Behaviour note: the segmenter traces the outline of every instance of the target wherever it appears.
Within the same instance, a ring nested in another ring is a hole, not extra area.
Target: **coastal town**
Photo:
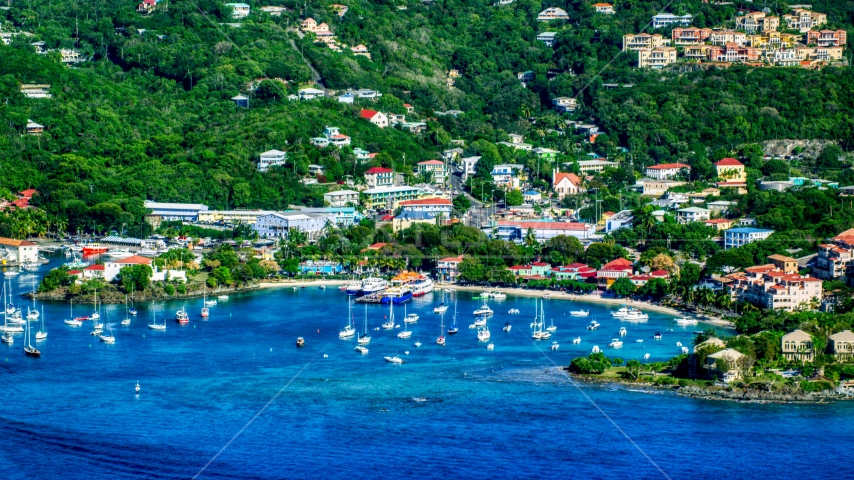
[[[232,2],[10,0],[0,5],[0,264],[3,432],[4,478],[307,478],[435,476],[438,461],[445,476],[471,478],[845,477],[792,459],[793,451],[805,458],[846,458],[854,395],[854,47],[853,1],[533,0],[364,2],[271,0]]]

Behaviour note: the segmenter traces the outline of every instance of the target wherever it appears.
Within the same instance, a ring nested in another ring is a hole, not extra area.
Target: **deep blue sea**
[[[555,368],[597,345],[610,355],[663,361],[680,352],[676,342],[690,345],[695,327],[677,327],[670,316],[652,313],[647,324],[622,323],[611,318],[606,307],[552,300],[545,302],[545,318],[557,325],[558,352],[548,350],[551,340],[537,343],[529,338],[535,300],[515,297],[489,303],[496,313],[490,323],[495,351],[488,351],[468,326],[478,302],[466,293],[456,294],[460,331],[442,347],[435,344],[440,318],[431,310],[440,300],[439,292],[411,301],[406,312],[421,315],[410,340],[398,340],[396,331],[373,331],[367,356],[354,352],[355,341],[336,338],[347,317],[347,297],[334,288],[277,289],[236,295],[212,308],[209,320],[200,319],[201,299],[186,303],[192,322],[183,327],[173,320],[179,301],[137,306],[140,312],[129,327],[118,326],[124,306],[107,306],[117,341],[109,346],[89,335],[90,324],[77,329],[62,324],[69,313],[67,304],[44,304],[49,338],[39,344],[43,358],[25,358],[20,335],[13,346],[0,345],[0,479],[193,478],[251,478],[851,478],[845,463],[854,445],[854,404],[808,406],[745,404],[687,399],[667,393],[643,393],[612,386],[578,386]],[[369,328],[378,327],[388,313],[388,306],[368,306]],[[622,325],[628,330],[623,349],[614,353],[606,347]],[[32,276],[23,274],[11,281],[16,294],[29,291]],[[147,329],[153,309],[168,326],[163,332]],[[591,308],[591,319],[570,318],[569,309]],[[386,363],[382,357],[397,353],[408,362],[402,366]],[[592,333],[584,328],[594,316],[603,326]],[[361,330],[364,309],[358,305],[353,313]],[[306,337],[306,347],[298,350],[293,343],[298,336]],[[89,313],[91,306],[75,307],[75,316]],[[507,320],[515,326],[509,334],[500,330]],[[659,343],[651,339],[656,330],[665,336]],[[403,307],[395,307],[395,316],[402,322]],[[569,343],[576,336],[583,338],[580,346]],[[520,309],[520,315],[506,314],[511,307]]]

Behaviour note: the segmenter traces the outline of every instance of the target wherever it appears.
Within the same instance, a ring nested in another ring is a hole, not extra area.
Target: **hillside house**
[[[363,191],[365,197],[364,206],[371,209],[382,208],[392,210],[398,207],[400,202],[419,199],[424,195],[422,189],[416,187],[402,186],[379,186]]]
[[[248,4],[244,3],[227,3],[226,6],[232,8],[232,18],[237,19],[244,18],[249,16],[251,8]]]
[[[746,181],[746,176],[745,168],[744,164],[733,158],[725,158],[715,163],[718,178],[728,180]]]
[[[390,169],[382,167],[373,167],[364,172],[364,176],[367,186],[372,188],[394,186],[394,172]]]
[[[380,128],[384,128],[389,126],[389,120],[387,115],[381,112],[373,110],[362,109],[359,114],[360,118],[367,120]]]
[[[627,34],[623,36],[623,51],[638,51],[646,49],[656,49],[664,46],[664,37],[659,34],[653,34],[641,33],[639,34]]]
[[[736,28],[747,32],[768,31],[774,31],[779,29],[780,23],[779,17],[774,16],[770,16],[763,12],[751,12],[735,18]]]
[[[745,368],[744,367],[745,355],[732,348],[726,348],[726,349],[707,355],[705,368],[707,368],[711,376],[719,376],[723,382],[728,383],[736,380],[742,376]]]
[[[798,30],[804,34],[815,27],[821,26],[827,22],[827,15],[819,12],[813,12],[807,9],[801,8],[793,8],[791,14],[783,15],[783,20],[789,29]]]
[[[309,88],[303,88],[298,91],[298,96],[300,100],[312,100],[323,96],[326,94],[323,90],[307,87]]]
[[[818,255],[813,270],[818,278],[825,280],[846,280],[851,285],[851,276],[848,272],[854,272],[854,228],[842,232],[833,238],[831,243],[819,244]]]
[[[312,242],[316,240],[321,234],[328,224],[334,223],[334,215],[331,213],[320,213],[297,211],[284,211],[282,212],[275,212],[268,215],[260,216],[253,227],[260,237],[267,238],[287,238],[290,231],[297,229],[306,234],[307,238]]]
[[[40,136],[44,131],[44,126],[32,121],[28,119],[26,126],[26,135]]]
[[[677,49],[670,47],[660,47],[653,49],[644,49],[638,51],[638,67],[641,68],[660,69],[677,61]]]
[[[361,44],[351,48],[352,53],[356,56],[363,56],[369,59],[371,59],[371,55],[369,51],[365,45]]]
[[[793,274],[798,272],[798,263],[797,259],[790,257],[777,254],[767,256],[767,260],[778,269],[784,272],[784,273]]]
[[[618,163],[608,161],[602,158],[586,160],[581,160],[577,162],[579,169],[583,173],[599,173],[608,168],[617,168]]]
[[[285,152],[273,149],[262,153],[259,156],[259,162],[257,168],[258,172],[266,172],[271,167],[285,165],[287,160],[287,153]]]
[[[739,228],[733,228],[726,231],[724,239],[724,249],[736,248],[757,241],[766,239],[775,232],[771,230],[748,227],[741,227]]]
[[[282,14],[292,10],[288,8],[283,6],[261,6],[260,10],[274,17],[278,17],[282,15]]]
[[[666,28],[673,25],[689,26],[693,19],[692,15],[687,15],[679,16],[669,13],[660,13],[653,16],[651,23],[653,29]]]
[[[682,224],[685,224],[695,222],[702,222],[710,219],[710,211],[700,207],[689,207],[677,210],[677,221]]]
[[[674,28],[671,33],[672,39],[672,45],[684,46],[693,45],[699,45],[708,40],[712,33],[712,29],[708,28],[700,28],[690,27],[688,28]]]
[[[556,41],[557,32],[542,32],[537,35],[536,39],[543,42],[546,46],[551,48],[555,45]]]
[[[606,3],[596,3],[592,5],[592,6],[597,13],[612,15],[616,13],[612,4]]]
[[[447,282],[454,283],[459,275],[459,266],[462,262],[464,257],[465,256],[461,255],[456,257],[446,257],[439,260],[435,269],[436,277],[439,282]]]
[[[476,163],[480,160],[481,156],[475,156],[471,157],[467,157],[460,160],[460,167],[462,170],[462,178],[463,182],[467,181],[469,176],[475,175],[476,171]]]
[[[830,30],[812,31],[813,30],[807,32],[806,38],[807,42],[806,43],[810,45],[815,45],[819,47],[842,46],[846,45],[847,41],[847,32],[844,30]]]
[[[537,21],[569,20],[569,16],[567,12],[561,8],[557,7],[549,7],[538,14]]]
[[[525,180],[524,170],[524,166],[519,164],[500,164],[494,166],[491,175],[496,186],[500,188],[508,189],[516,189],[520,188],[521,182]]]
[[[748,42],[748,35],[744,32],[729,30],[721,30],[719,31],[712,31],[708,38],[708,40],[712,45],[723,46],[729,43],[734,43],[744,47]]]
[[[577,107],[577,99],[570,97],[557,97],[552,100],[553,107],[556,111],[562,113],[569,112],[573,112]]]
[[[845,330],[829,336],[829,342],[832,352],[839,361],[846,361],[854,358],[854,334],[849,330]]]
[[[137,12],[143,14],[148,14],[154,11],[156,4],[156,0],[143,0],[137,7]]]

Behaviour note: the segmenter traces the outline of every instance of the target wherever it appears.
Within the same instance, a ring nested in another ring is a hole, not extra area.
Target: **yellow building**
[[[745,165],[733,158],[724,158],[715,164],[718,178],[730,181],[746,181]]]

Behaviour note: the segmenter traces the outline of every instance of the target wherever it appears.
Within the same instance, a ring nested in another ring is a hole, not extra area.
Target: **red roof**
[[[530,265],[535,266],[540,266],[538,267],[546,266],[550,267],[550,264],[543,262],[534,262]]]
[[[439,198],[428,198],[424,199],[419,199],[415,200],[403,201],[399,202],[399,206],[406,206],[429,205],[452,205],[452,201],[447,199]]]
[[[85,271],[103,271],[105,268],[103,264],[93,264],[95,265],[90,265],[84,268]]]
[[[678,169],[686,168],[690,168],[690,165],[681,163],[666,163],[668,164],[663,164],[651,166],[647,167],[647,169],[657,170]]]
[[[573,173],[556,173],[554,180],[554,185],[558,185],[565,177],[571,183],[576,186],[578,186],[581,184],[581,180],[578,176]]]
[[[617,271],[622,270],[631,269],[633,264],[632,262],[626,259],[622,258],[618,258],[605,264],[600,270],[606,270]]]
[[[717,166],[744,166],[742,163],[737,160],[733,158],[724,158],[714,164]]]
[[[427,161],[419,162],[418,165],[443,165],[445,164],[441,161],[437,160],[429,160]]]
[[[388,243],[379,242],[381,243],[376,243],[369,246],[367,249],[374,250],[379,250],[388,245]]]
[[[80,270],[69,270],[67,273],[70,275],[78,275],[82,273],[82,271]]]
[[[564,266],[561,268],[574,269],[579,269],[585,267],[589,267],[587,266],[589,265],[577,262],[569,265]]]
[[[378,112],[374,110],[362,109],[359,114],[360,116],[361,117],[369,120],[379,113],[380,112]]]
[[[447,258],[440,259],[439,262],[454,263],[459,263],[463,261],[462,257],[445,257]]]
[[[148,265],[152,263],[152,259],[136,255],[134,255],[127,257],[123,258],[116,261],[113,263],[122,264],[136,264],[134,265],[143,264]]]
[[[28,189],[21,191],[17,194],[24,198],[30,198],[35,194],[37,193],[37,190],[33,189]]]
[[[726,219],[710,219],[712,220],[707,220],[703,222],[706,224],[718,224],[731,223],[735,221],[736,220]]]
[[[381,218],[381,221],[391,221],[394,219],[394,215],[388,214],[390,215],[386,215]]]
[[[513,270],[521,270],[528,269],[529,267],[521,265],[513,265],[515,266],[508,267],[508,269]]]
[[[669,272],[666,270],[657,270],[650,273],[650,275],[654,277],[665,277],[669,276]]]
[[[373,174],[388,173],[393,173],[393,170],[387,168],[381,167],[372,167],[365,172],[365,175]]]
[[[405,103],[404,106],[405,107],[409,108],[413,106],[412,105],[408,103]]]
[[[574,222],[511,222],[499,223],[499,227],[504,226],[511,226],[526,229],[530,228],[534,229],[551,230],[579,230],[583,231],[588,229],[587,224]]]

